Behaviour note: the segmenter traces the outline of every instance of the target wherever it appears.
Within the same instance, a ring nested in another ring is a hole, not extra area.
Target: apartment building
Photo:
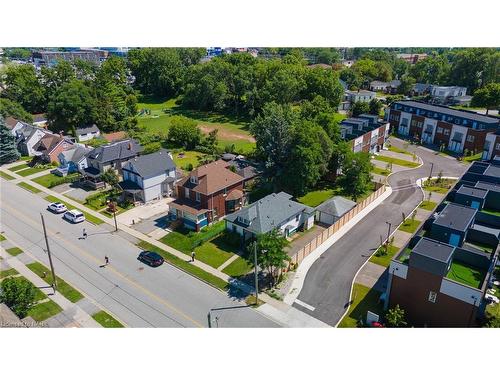
[[[395,102],[386,110],[386,118],[396,130],[398,134],[415,138],[425,144],[443,145],[451,151],[461,154],[466,150],[474,152],[479,152],[484,149],[487,134],[497,132],[500,128],[500,121],[498,117],[482,115],[470,111],[454,109],[446,106],[434,105],[417,101],[408,100]]]
[[[404,309],[411,324],[417,326],[442,327],[469,327],[478,326],[487,304],[494,303],[496,290],[492,280],[498,258],[500,233],[500,166],[483,162],[474,162],[469,169],[428,219],[391,262],[386,293],[386,308],[398,305]]]
[[[482,160],[491,160],[496,158],[500,158],[500,129],[493,133],[488,133],[485,140],[483,149]]]
[[[340,123],[341,133],[341,137],[351,142],[353,152],[371,152],[369,153],[379,152],[383,147],[389,135],[389,123],[379,120],[377,115],[363,114],[356,118],[349,118],[345,119]]]

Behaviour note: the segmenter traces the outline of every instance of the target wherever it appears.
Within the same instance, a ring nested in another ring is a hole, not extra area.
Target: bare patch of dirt
[[[211,131],[215,129],[218,129],[218,136],[220,139],[227,140],[246,140],[250,142],[256,142],[254,138],[250,135],[235,133],[221,127],[216,126],[207,124],[203,123],[205,124],[199,124],[198,126],[202,132],[206,135],[207,134]]]

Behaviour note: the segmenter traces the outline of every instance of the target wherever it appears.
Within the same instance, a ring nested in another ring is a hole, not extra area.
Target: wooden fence
[[[300,262],[313,251],[339,230],[365,208],[377,198],[384,193],[386,186],[380,183],[375,183],[377,188],[372,194],[362,201],[332,225],[325,229],[312,240],[298,251],[296,254],[291,257],[291,262],[288,268],[290,268],[291,264],[300,264]]]

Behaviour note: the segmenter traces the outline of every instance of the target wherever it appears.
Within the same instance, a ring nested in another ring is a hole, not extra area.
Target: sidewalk
[[[47,320],[47,324],[51,319],[53,323],[48,326],[68,326],[90,328],[102,328],[100,324],[96,322],[93,318],[77,305],[68,300],[59,293],[52,295],[52,288],[41,278],[34,273],[24,264],[14,256],[7,256],[4,260],[9,266],[15,269],[23,276],[35,285],[50,299],[59,305],[63,310],[62,312],[48,319]]]

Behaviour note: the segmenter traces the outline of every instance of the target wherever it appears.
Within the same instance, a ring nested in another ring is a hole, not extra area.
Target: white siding
[[[451,280],[443,279],[441,285],[440,292],[447,295],[460,300],[464,302],[478,306],[481,302],[481,298],[482,294],[480,290],[469,287],[452,281]]]
[[[29,156],[34,156],[35,154],[35,150],[34,152],[33,147],[46,133],[40,130],[37,130],[28,141],[26,144],[28,155]]]
[[[389,267],[389,273],[397,276],[401,278],[405,279],[407,278],[408,266],[398,262],[399,263],[391,261],[391,263]]]
[[[468,128],[461,126],[457,125],[453,125],[450,136],[449,140],[448,149],[452,150],[451,149],[452,145],[452,140],[454,136],[457,132],[462,134],[462,138],[459,149],[455,149],[452,151],[459,152],[463,152],[464,144],[466,140]]]

